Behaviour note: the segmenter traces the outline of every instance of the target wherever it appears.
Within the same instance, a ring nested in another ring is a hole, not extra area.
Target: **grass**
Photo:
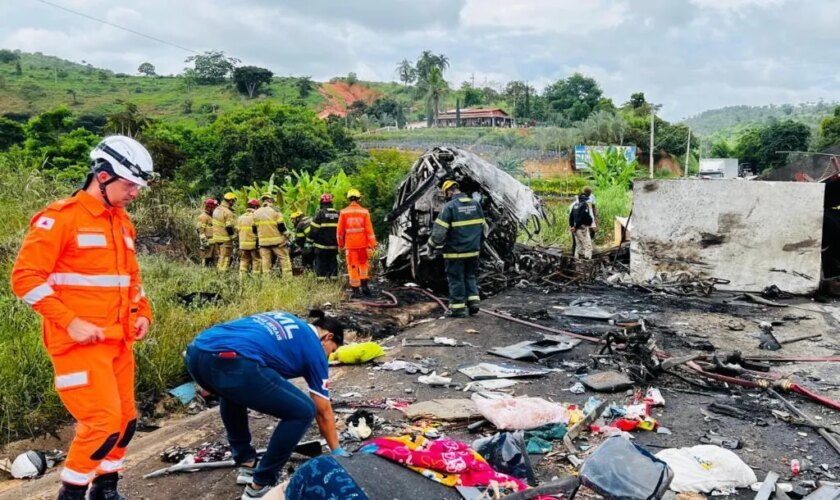
[[[182,77],[166,76],[149,77],[118,74],[44,55],[21,53],[22,75],[15,74],[15,64],[0,64],[0,113],[22,113],[34,115],[66,104],[77,115],[93,114],[102,115],[120,111],[123,107],[116,101],[121,100],[135,103],[145,115],[171,122],[189,122],[198,123],[210,120],[213,115],[259,102],[270,102],[286,104],[300,101],[295,78],[275,77],[267,89],[267,95],[252,100],[237,92],[232,83],[186,87]],[[325,100],[314,88],[302,103],[315,110]],[[184,107],[189,100],[192,112],[186,113]],[[75,100],[70,91],[75,92]]]
[[[196,333],[216,323],[262,311],[278,309],[301,313],[309,306],[327,302],[338,303],[341,295],[341,284],[318,282],[309,275],[288,279],[245,277],[241,280],[235,272],[223,274],[163,254],[141,256],[140,262],[144,283],[154,311],[155,321],[148,339],[136,345],[138,403],[142,406],[156,399],[168,389],[186,380],[187,376],[181,356],[183,349]],[[32,214],[53,200],[70,193],[74,187],[44,176],[36,167],[38,159],[0,154],[0,217],[5,223],[0,238],[0,318],[0,373],[0,443],[50,431],[69,420],[52,386],[52,368],[42,344],[40,317],[11,293],[9,279],[13,260]],[[191,245],[179,239],[191,234],[193,211],[182,204],[171,202],[163,190],[146,194],[136,205],[133,215],[139,234],[161,238],[188,251]],[[223,299],[220,303],[201,308],[188,307],[181,303],[177,294],[197,291],[218,292]]]

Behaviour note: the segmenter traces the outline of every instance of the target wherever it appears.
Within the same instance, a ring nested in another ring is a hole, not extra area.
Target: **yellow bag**
[[[329,362],[337,362],[341,364],[358,364],[367,362],[381,356],[386,355],[381,346],[375,342],[366,342],[341,346],[329,356]]]

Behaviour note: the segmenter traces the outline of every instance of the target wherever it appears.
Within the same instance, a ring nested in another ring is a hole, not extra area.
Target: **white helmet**
[[[118,135],[105,137],[91,152],[90,157],[92,161],[92,170],[95,174],[104,166],[100,160],[106,161],[110,167],[110,171],[116,176],[130,181],[140,186],[147,186],[147,181],[154,179],[153,162],[151,156],[144,146],[130,137]]]
[[[39,451],[30,450],[17,456],[11,466],[11,473],[14,478],[21,479],[37,477],[43,474],[46,470],[48,465],[44,453]]]

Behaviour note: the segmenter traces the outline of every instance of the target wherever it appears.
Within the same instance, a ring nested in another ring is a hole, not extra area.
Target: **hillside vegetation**
[[[837,103],[821,102],[815,103],[807,103],[796,105],[787,104],[781,105],[751,106],[741,105],[709,110],[687,119],[682,122],[690,127],[694,133],[714,139],[733,140],[751,127],[768,125],[772,121],[792,120],[806,125],[811,130],[817,129],[823,119],[832,114],[834,108]]]

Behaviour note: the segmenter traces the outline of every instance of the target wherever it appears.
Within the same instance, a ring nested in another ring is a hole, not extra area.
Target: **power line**
[[[91,16],[51,2],[46,0],[35,0],[43,4],[54,7],[59,9],[115,28],[170,46],[192,53],[198,53],[198,51],[149,35],[140,32],[108,21]]]

